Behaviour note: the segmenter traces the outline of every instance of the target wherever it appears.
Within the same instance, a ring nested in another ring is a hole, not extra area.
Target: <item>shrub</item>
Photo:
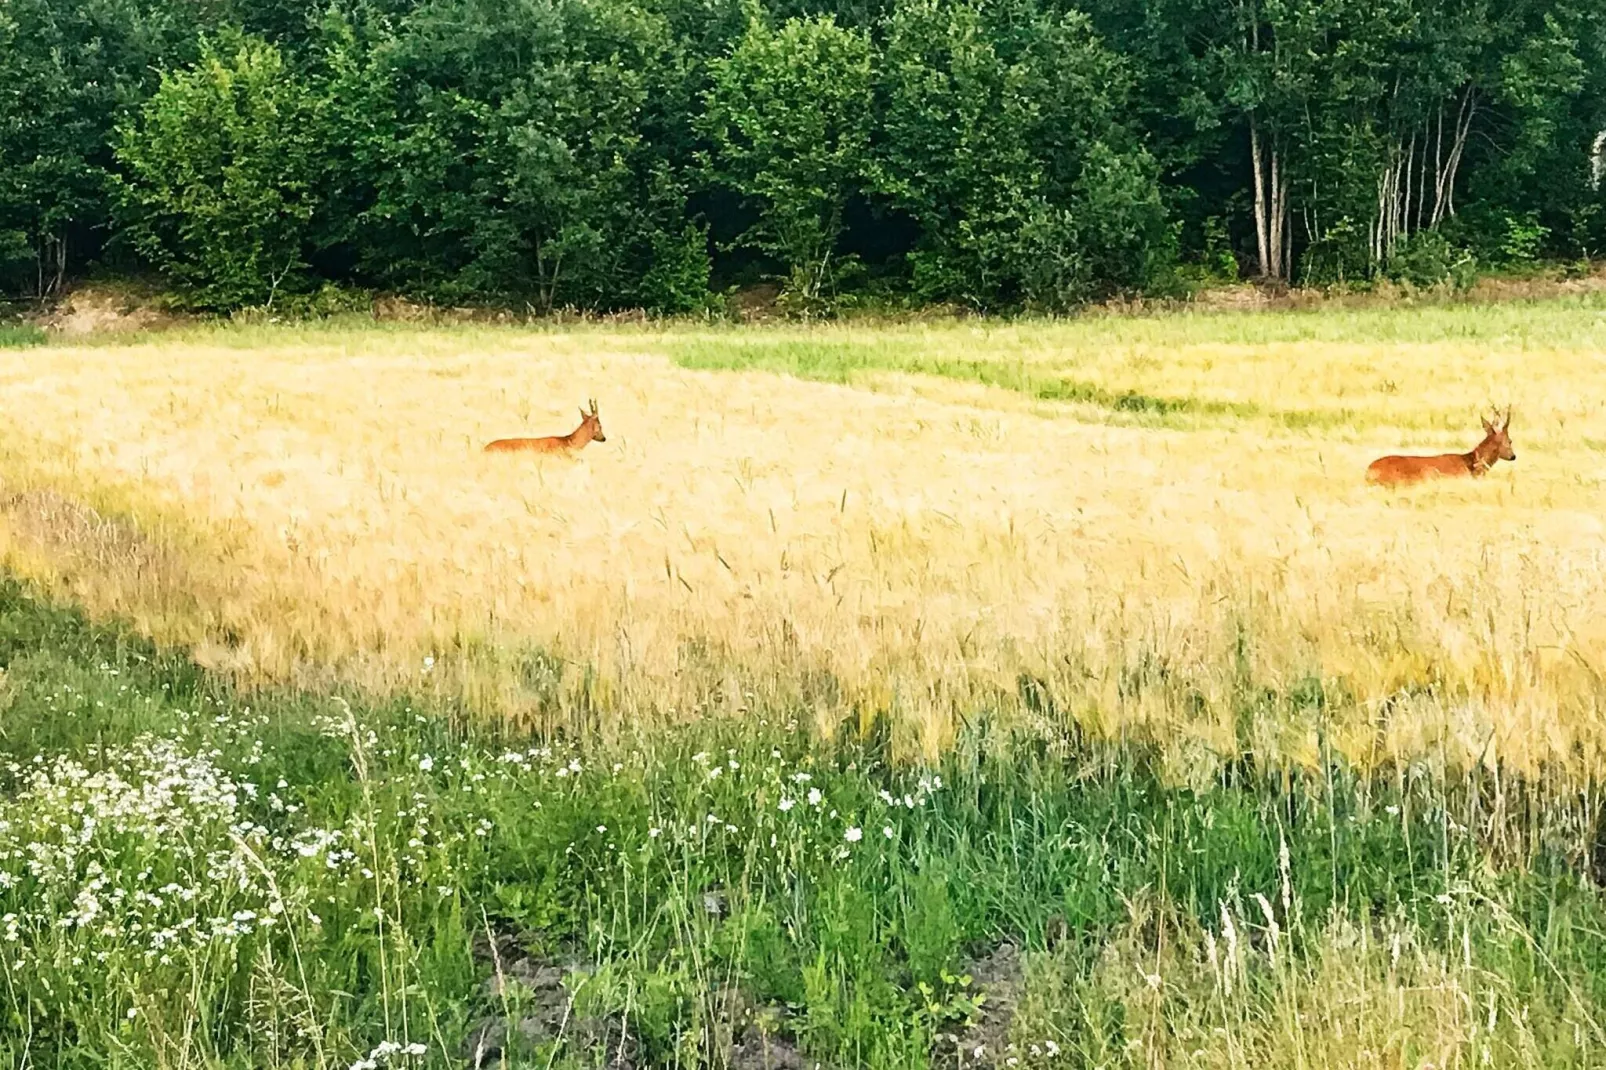
[[[243,36],[208,44],[195,66],[163,75],[161,86],[135,119],[120,128],[117,158],[126,171],[119,179],[119,218],[135,248],[183,290],[187,300],[198,308],[221,309],[272,303],[282,290],[304,288],[304,233],[318,206],[313,180],[317,148],[317,112],[312,96],[272,45]]]
[[[1536,260],[1542,245],[1550,232],[1549,228],[1539,223],[1537,212],[1528,212],[1519,216],[1505,215],[1505,232],[1500,244],[1501,259],[1508,265],[1514,266],[1528,264]]]
[[[0,349],[9,348],[20,348],[42,344],[46,341],[46,334],[41,328],[28,324],[12,324],[0,323]]]
[[[1122,124],[1127,74],[1081,14],[1053,15],[1023,1],[984,7],[966,0],[903,0],[890,17],[879,85],[882,137],[875,168],[880,190],[921,226],[920,246],[910,257],[916,291],[929,300],[960,300],[980,308],[1022,304],[1059,308],[1121,289],[1141,289],[1172,264],[1175,241],[1160,201],[1157,168]]]
[[[713,144],[712,172],[759,206],[760,219],[743,240],[782,261],[789,271],[789,288],[804,302],[814,301],[830,284],[844,208],[850,195],[864,183],[872,131],[871,46],[866,34],[838,26],[830,17],[789,21],[777,32],[755,18],[730,55],[711,64],[712,86],[706,96],[705,130]]]
[[[1448,284],[1457,289],[1467,289],[1476,278],[1476,259],[1470,251],[1455,246],[1442,234],[1433,229],[1416,233],[1401,241],[1387,262],[1385,273],[1389,278],[1421,288],[1428,288]]]

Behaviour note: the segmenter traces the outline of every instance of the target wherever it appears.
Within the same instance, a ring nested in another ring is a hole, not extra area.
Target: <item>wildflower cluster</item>
[[[125,747],[92,748],[83,762],[66,756],[10,764],[5,771],[20,788],[0,812],[0,892],[3,899],[7,965],[25,971],[41,948],[53,948],[73,963],[132,955],[167,966],[182,955],[277,925],[288,907],[258,860],[275,838],[301,850],[307,832],[286,841],[247,815],[247,806],[260,796],[258,785],[220,770],[212,755],[184,752],[174,741],[145,737]]]

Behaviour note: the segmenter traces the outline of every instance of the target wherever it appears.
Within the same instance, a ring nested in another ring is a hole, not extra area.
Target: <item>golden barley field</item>
[[[1181,775],[1208,775],[1211,762],[1247,745],[1265,760],[1310,764],[1326,746],[1363,765],[1405,755],[1599,774],[1606,751],[1606,578],[1606,303],[1580,300],[1279,314],[1191,314],[1046,323],[791,327],[224,326],[3,352],[2,546],[12,568],[252,683],[314,682],[440,697],[479,717],[606,728],[636,720],[798,708],[827,731],[887,714],[903,754],[936,753],[975,717],[1160,741]],[[1512,404],[1516,461],[1482,478],[1393,493],[1364,485],[1365,464],[1382,452],[1470,450],[1488,404]],[[569,432],[585,399],[597,398],[607,439],[571,459],[481,453],[490,438]]]

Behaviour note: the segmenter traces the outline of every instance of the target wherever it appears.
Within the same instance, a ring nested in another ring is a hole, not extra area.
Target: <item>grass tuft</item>
[[[43,329],[29,324],[14,324],[0,323],[0,349],[19,348],[42,345],[47,341],[47,336]]]

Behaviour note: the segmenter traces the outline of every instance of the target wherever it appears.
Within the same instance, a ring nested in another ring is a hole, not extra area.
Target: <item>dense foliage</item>
[[[10,0],[0,8],[0,290],[44,296],[91,267],[156,268],[197,307],[259,305],[330,282],[457,300],[527,302],[532,307],[699,309],[715,289],[771,275],[807,305],[860,292],[986,308],[1061,307],[1119,292],[1156,291],[1202,273],[1333,283],[1391,275],[1424,284],[1467,275],[1475,266],[1597,254],[1606,243],[1606,7],[1574,0],[1087,0],[559,0],[334,0],[329,5],[235,0]]]

